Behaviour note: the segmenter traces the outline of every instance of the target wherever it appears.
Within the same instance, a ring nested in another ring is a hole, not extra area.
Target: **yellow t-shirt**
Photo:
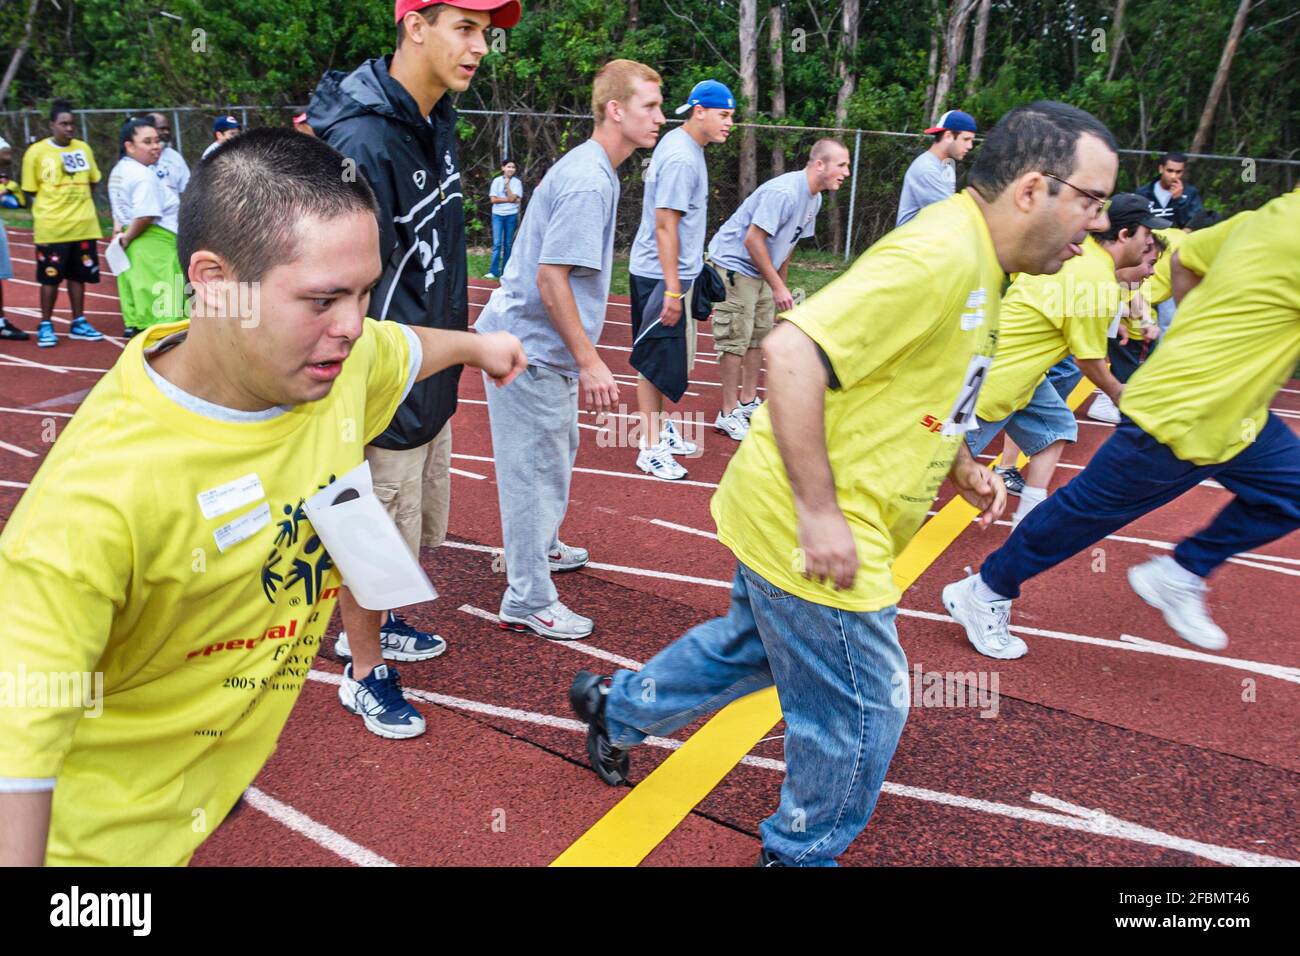
[[[1107,333],[1120,308],[1121,288],[1115,277],[1114,259],[1089,235],[1082,246],[1082,254],[1067,260],[1055,275],[1018,275],[1003,297],[997,351],[987,386],[981,393],[976,413],[986,422],[996,422],[1027,406],[1035,390],[1051,367],[1072,353],[1077,359],[1098,359],[1107,356]]]
[[[1300,357],[1300,258],[1295,251],[1300,195],[1299,189],[1269,202],[1231,232],[1213,259],[1203,280],[1186,296],[1162,344],[1132,377],[1122,396],[1120,410],[1182,459],[1200,465],[1224,462],[1241,452],[1264,427],[1270,401],[1292,374]],[[1184,248],[1199,234],[1192,233]]]
[[[38,195],[33,208],[34,243],[45,244],[103,238],[92,197],[90,185],[100,182],[101,175],[89,144],[75,138],[65,147],[58,147],[52,139],[48,138],[30,146],[24,153],[22,168],[22,189]]]
[[[875,611],[897,603],[901,596],[891,574],[892,562],[922,524],[962,440],[961,424],[973,420],[974,401],[992,358],[997,335],[999,296],[1003,275],[982,214],[965,192],[926,207],[911,221],[883,237],[845,273],[785,316],[823,349],[841,386],[825,392],[824,425],[838,502],[854,534],[860,563],[853,588],[843,591],[803,578],[793,496],[765,405],[755,415],[748,435],[731,461],[710,506],[721,540],[743,563],[774,584],[810,602],[855,611]]]
[[[304,499],[362,462],[364,445],[386,427],[401,400],[409,373],[410,346],[400,325],[369,320],[327,397],[260,422],[227,422],[201,415],[167,398],[146,372],[142,348],[188,326],[185,322],[155,326],[133,340],[65,428],[0,536],[0,580],[5,581],[5,612],[0,632],[0,676],[103,674],[100,704],[84,708],[88,680],[48,701],[27,694],[24,707],[0,707],[0,778],[56,779],[46,863],[78,865],[182,865],[223,818],[269,757],[311,665],[335,604],[340,578],[300,508]],[[202,514],[199,495],[225,486],[228,498],[208,501]]]
[[[1187,235],[1182,229],[1173,228],[1152,231],[1166,243],[1155,263],[1152,275],[1143,280],[1136,291],[1125,289],[1124,302],[1130,302],[1138,294],[1147,302],[1152,321],[1156,321],[1156,305],[1172,297],[1171,264],[1173,256]],[[1141,338],[1142,332],[1140,317],[1134,314],[1129,308],[1124,321],[1131,338]]]
[[[1204,275],[1226,241],[1241,224],[1254,214],[1252,209],[1237,214],[1212,226],[1187,235],[1177,250],[1182,265],[1199,275]]]

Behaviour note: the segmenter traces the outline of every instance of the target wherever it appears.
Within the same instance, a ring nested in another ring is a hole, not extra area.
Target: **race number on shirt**
[[[972,358],[963,378],[963,385],[958,397],[942,428],[942,435],[961,435],[978,427],[975,410],[980,390],[986,379],[992,360],[988,355],[976,354]]]
[[[88,172],[90,167],[88,160],[85,154],[81,149],[61,153],[64,170],[67,174],[72,175],[82,172]]]

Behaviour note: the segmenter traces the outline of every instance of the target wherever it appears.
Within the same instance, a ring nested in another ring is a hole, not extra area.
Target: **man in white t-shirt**
[[[972,148],[977,127],[973,116],[960,110],[949,110],[942,115],[936,125],[926,130],[926,134],[935,137],[932,145],[912,162],[905,177],[895,226],[901,226],[912,218],[925,206],[948,198],[955,193],[956,173],[955,164],[966,156]]]
[[[190,170],[182,154],[172,146],[172,128],[169,120],[163,112],[154,112],[144,113],[144,118],[151,119],[163,144],[163,149],[157,165],[164,173],[163,180],[175,193],[178,198],[188,184],[190,177]]]
[[[510,254],[517,229],[523,192],[522,182],[516,175],[517,167],[513,160],[506,160],[501,167],[502,172],[491,184],[489,197],[492,205],[492,234],[493,248],[489,271],[484,277],[496,281],[503,273]]]

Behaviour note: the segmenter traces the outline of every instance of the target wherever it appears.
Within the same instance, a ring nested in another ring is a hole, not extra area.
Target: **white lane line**
[[[31,458],[37,458],[37,454],[19,446],[8,443],[4,441],[0,440],[0,448],[10,451],[24,457]]]
[[[885,781],[881,789],[892,795],[962,809],[1177,850],[1229,865],[1276,866],[1296,866],[1300,862],[1187,839],[1127,822],[1095,810],[1089,810],[1033,792],[1029,801],[1062,809],[1067,812],[1055,813]],[[409,698],[461,710],[586,734],[587,726],[581,721],[498,706],[415,690],[408,689],[404,692]],[[747,755],[739,761],[745,765],[785,773],[785,761]],[[643,744],[673,750],[680,748],[684,742],[670,738],[648,737]],[[312,669],[309,678],[336,685],[341,681],[339,675]]]
[[[1116,640],[1011,624],[1009,630],[1020,634],[1066,641],[1206,663],[1260,674],[1300,685],[1300,668],[1210,654],[1188,647],[1171,645],[1125,634]],[[926,611],[898,608],[898,615],[960,626],[949,615]]]
[[[0,413],[5,413],[24,414],[45,417],[52,417],[71,418],[73,413],[66,413],[50,411],[39,409],[25,409],[6,407],[0,407]]]
[[[730,589],[733,582],[678,574],[674,573],[589,562],[585,567],[595,570],[602,570],[633,575]],[[443,541],[442,547],[493,554],[502,554],[501,548],[463,542]]]
[[[38,368],[42,370],[63,373],[75,371],[80,372],[93,373],[102,375],[111,370],[106,368],[70,366],[64,365],[48,365],[28,360],[7,353],[0,356],[0,364],[8,365],[16,367],[25,367]]]
[[[577,473],[646,481],[662,481],[650,475],[620,472],[580,467],[574,467],[572,472]],[[676,486],[692,486],[716,489],[719,484],[685,479],[679,479],[671,483]],[[494,458],[480,456],[464,455],[453,453],[451,458],[494,463]]]
[[[707,538],[717,541],[719,537],[714,533],[670,522],[655,518],[656,519],[650,519],[649,523],[662,527]]]
[[[551,644],[579,652],[614,663],[630,670],[639,670],[643,667],[643,663],[588,644],[583,641],[547,641]],[[498,625],[501,619],[495,614],[475,606],[466,604],[459,607],[458,610]]]
[[[1240,555],[1227,559],[1231,563],[1300,577],[1300,571],[1283,568],[1261,562],[1276,562],[1300,566],[1300,559],[1295,559],[1249,552],[1245,552]],[[1177,543],[1158,540],[1118,535],[1109,535],[1106,540],[1140,544],[1160,550],[1173,551]]]
[[[5,480],[0,480],[0,487],[16,488],[23,489],[30,487],[28,483]]]
[[[452,474],[468,478],[479,480],[486,480],[487,476],[451,467],[450,466],[449,471]]]
[[[611,375],[618,383],[625,384],[636,385],[638,381],[637,376],[631,375],[627,375],[620,373],[615,373]],[[685,396],[694,397],[700,397],[699,393],[687,390],[683,393]]]
[[[86,289],[84,294],[88,297],[92,296],[116,302],[120,301],[118,296],[95,292]],[[12,279],[4,280],[12,283],[36,287],[40,287],[39,283],[33,281],[14,278]]]
[[[270,796],[254,786],[250,786],[244,793],[244,800],[250,806],[358,867],[395,867],[394,863],[353,841],[327,826],[307,816],[293,807]]]

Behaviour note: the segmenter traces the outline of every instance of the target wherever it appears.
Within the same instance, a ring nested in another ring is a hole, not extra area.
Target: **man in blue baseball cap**
[[[716,109],[735,110],[734,96],[726,85],[716,80],[706,80],[698,83],[693,87],[686,103],[676,108],[675,113],[680,115],[697,106],[707,109]]]
[[[205,159],[223,143],[236,136],[242,131],[243,127],[239,120],[234,115],[225,115],[215,119],[213,123],[213,130],[214,142],[209,145],[202,154],[201,159]]]
[[[963,159],[972,148],[977,127],[974,118],[969,114],[959,110],[949,110],[943,114],[935,125],[924,132],[934,137],[932,145],[912,162],[905,176],[896,223],[898,227],[909,221],[925,206],[948,198],[954,194],[956,178],[955,163]]]

